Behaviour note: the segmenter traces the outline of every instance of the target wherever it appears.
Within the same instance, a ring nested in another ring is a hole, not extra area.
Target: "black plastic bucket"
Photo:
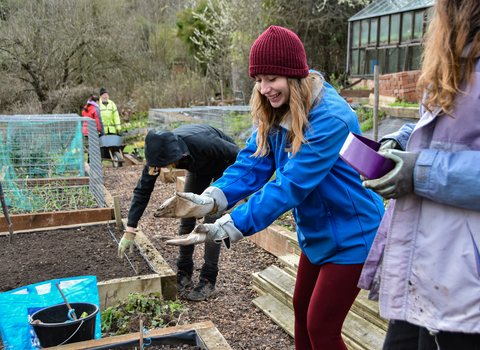
[[[30,324],[34,329],[42,347],[50,347],[94,339],[95,334],[96,316],[99,311],[98,305],[90,303],[70,303],[71,308],[75,310],[76,317],[79,319],[83,312],[87,312],[88,316],[79,320],[70,321],[68,317],[68,309],[65,303],[45,308],[36,312],[32,316],[32,321]],[[44,323],[32,323],[36,320],[40,320]]]

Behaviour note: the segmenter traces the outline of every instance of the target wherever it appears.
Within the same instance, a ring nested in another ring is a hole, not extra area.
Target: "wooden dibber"
[[[72,309],[66,298],[63,293],[58,283],[56,283],[56,285],[62,296],[65,302],[68,309],[71,310],[72,310]],[[73,312],[72,315],[74,319],[74,320],[78,320],[77,319],[75,312]]]

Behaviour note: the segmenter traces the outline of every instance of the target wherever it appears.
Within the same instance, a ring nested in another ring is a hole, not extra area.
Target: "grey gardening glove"
[[[194,217],[199,218],[203,217],[208,214],[212,214],[217,212],[217,207],[213,198],[207,196],[186,192],[176,192],[175,196],[172,197],[165,201],[157,210],[154,214],[155,217],[163,217],[186,218]]]
[[[126,230],[119,244],[118,249],[118,254],[120,258],[122,257],[125,252],[128,247],[131,253],[133,253],[133,249],[134,241],[136,235],[135,232],[129,231]]]
[[[230,239],[228,234],[226,230],[217,222],[211,224],[203,224],[196,226],[192,233],[184,238],[176,238],[169,236],[162,236],[161,239],[166,240],[166,244],[173,245],[189,245],[202,243],[210,241],[212,242],[221,243],[223,242],[226,248],[230,250]]]
[[[185,238],[178,238],[165,236],[161,237],[167,244],[176,245],[188,245],[201,243],[211,241],[218,243],[223,242],[228,251],[232,243],[236,243],[244,238],[243,234],[237,229],[230,214],[226,214],[219,219],[213,224],[205,224],[199,225]]]
[[[395,163],[394,169],[379,179],[369,180],[363,182],[363,187],[371,189],[386,199],[394,198],[395,199],[402,197],[414,191],[414,184],[413,177],[415,166],[419,153],[401,151],[393,149],[389,149],[384,151],[379,151],[378,153],[388,158],[392,159]]]
[[[381,143],[381,145],[378,151],[378,152],[383,151],[390,149],[393,149],[402,150],[401,146],[400,145],[396,140],[392,139],[387,139]],[[362,175],[360,175],[361,180],[364,181],[366,181],[370,179],[368,179]]]
[[[389,149],[393,149],[402,150],[401,146],[400,145],[396,140],[392,139],[387,139],[381,143],[381,145],[378,151],[383,151]]]

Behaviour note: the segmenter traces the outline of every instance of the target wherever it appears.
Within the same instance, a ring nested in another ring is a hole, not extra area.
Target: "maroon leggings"
[[[302,253],[300,259],[293,299],[293,303],[295,315],[295,344],[297,350],[347,350],[341,335],[342,325],[349,310],[359,292],[357,285],[363,264],[342,265],[330,263],[322,265],[313,265],[306,256]]]

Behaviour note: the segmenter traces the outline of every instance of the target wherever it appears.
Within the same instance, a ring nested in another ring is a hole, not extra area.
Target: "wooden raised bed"
[[[198,343],[204,345],[206,350],[227,350],[231,348],[223,336],[214,325],[212,322],[208,321],[209,322],[204,322],[161,329],[157,329],[150,331],[150,338],[152,338],[152,345],[155,345],[155,338],[177,334],[190,331],[195,331]],[[126,335],[116,336],[75,343],[56,347],[59,350],[84,350],[101,348],[103,349],[108,347],[113,349],[121,344],[128,343],[139,340],[140,335],[139,331],[138,333],[131,333]]]
[[[134,157],[129,154],[124,154],[125,164],[126,166],[141,165],[145,165],[146,163],[146,161],[145,160],[141,161],[138,160]]]
[[[98,287],[101,310],[114,306],[117,301],[135,292],[143,294],[158,292],[167,300],[175,300],[177,296],[176,275],[153,245],[141,231],[137,231],[135,243],[152,269],[152,274],[127,278],[121,278],[97,282]],[[52,229],[60,227],[64,228],[92,224],[105,223],[115,219],[115,200],[104,187],[105,201],[109,207],[105,208],[33,214],[10,215],[14,233]],[[8,223],[2,214],[0,220],[0,236],[9,234]],[[126,225],[119,216],[117,226]]]
[[[177,294],[176,274],[165,261],[161,255],[144,234],[142,231],[136,231],[135,243],[150,266],[156,272],[148,275],[114,279],[97,282],[100,302],[100,309],[102,310],[115,305],[118,300],[124,298],[133,293],[147,294],[152,293],[159,292],[165,300],[177,300]]]
[[[186,173],[186,170],[182,169],[173,169],[171,170],[167,168],[161,168],[160,176],[159,176],[161,181],[165,183],[176,182],[178,177],[184,177]]]
[[[20,214],[10,215],[10,219],[15,232],[28,231],[42,229],[47,229],[55,227],[85,224],[89,223],[106,222],[115,219],[114,207],[113,202],[113,197],[104,189],[105,200],[109,206],[108,208],[100,208],[86,209],[71,211],[59,211],[42,213]],[[0,215],[0,233],[9,232],[9,226],[4,215]],[[47,179],[35,180],[38,184],[46,183]],[[74,179],[63,180],[69,183],[74,184]],[[85,181],[84,178],[79,178],[78,181]],[[36,184],[30,184],[33,186]]]

